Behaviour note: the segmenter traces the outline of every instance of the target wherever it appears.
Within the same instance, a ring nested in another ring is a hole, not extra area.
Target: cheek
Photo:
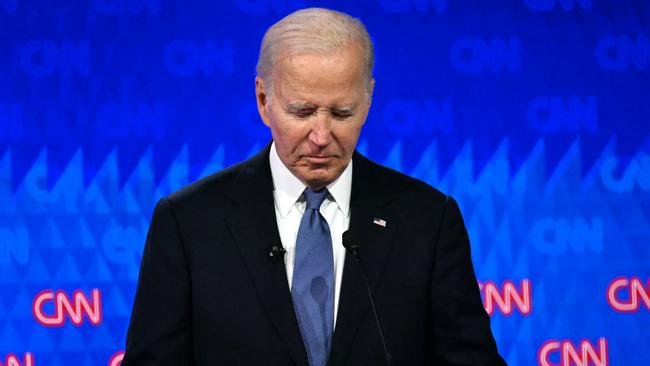
[[[290,153],[295,151],[303,142],[307,140],[310,131],[298,124],[286,120],[274,119],[271,124],[271,128],[273,137],[277,144],[282,145],[282,149]]]
[[[333,129],[332,133],[335,138],[344,149],[349,152],[353,151],[357,142],[360,132],[360,126],[355,125],[353,126],[349,125],[339,126],[339,128]]]

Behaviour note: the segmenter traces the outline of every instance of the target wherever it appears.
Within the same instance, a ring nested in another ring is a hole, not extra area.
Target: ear
[[[269,98],[264,86],[264,81],[260,76],[256,76],[255,81],[256,102],[257,102],[258,113],[266,126],[270,127],[270,122],[268,110]]]

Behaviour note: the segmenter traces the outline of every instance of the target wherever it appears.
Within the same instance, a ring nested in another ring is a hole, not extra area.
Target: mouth
[[[310,163],[315,164],[323,164],[328,162],[334,159],[334,156],[318,156],[313,155],[309,156],[303,156],[303,159]]]

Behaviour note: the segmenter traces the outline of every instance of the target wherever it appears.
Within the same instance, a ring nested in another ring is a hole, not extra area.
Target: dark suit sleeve
[[[132,315],[126,342],[126,349],[122,366],[150,365],[192,365],[191,307],[190,276],[185,252],[171,203],[166,199],[162,199],[156,206],[144,249],[135,299]]]
[[[432,307],[430,317],[433,323],[431,327],[435,354],[430,355],[430,364],[441,365],[470,365],[474,366],[489,365],[505,365],[504,360],[499,356],[496,345],[490,329],[489,318],[483,307],[477,282],[471,260],[469,238],[458,205],[454,199],[447,196],[443,215],[439,229],[434,272],[431,287],[431,299]]]

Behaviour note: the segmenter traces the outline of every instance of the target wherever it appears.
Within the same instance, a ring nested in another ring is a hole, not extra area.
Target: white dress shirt
[[[285,261],[286,271],[289,287],[291,289],[294,265],[296,241],[299,227],[306,205],[302,194],[306,186],[296,177],[290,171],[280,160],[273,141],[271,146],[269,159],[274,188],[275,212],[281,241],[286,252]],[[342,234],[349,228],[350,211],[349,207],[351,191],[352,173],[352,160],[343,172],[334,182],[327,186],[329,194],[320,206],[320,212],[327,222],[329,226],[332,238],[334,273],[334,318],[336,322],[341,284],[346,251],[342,244]]]

